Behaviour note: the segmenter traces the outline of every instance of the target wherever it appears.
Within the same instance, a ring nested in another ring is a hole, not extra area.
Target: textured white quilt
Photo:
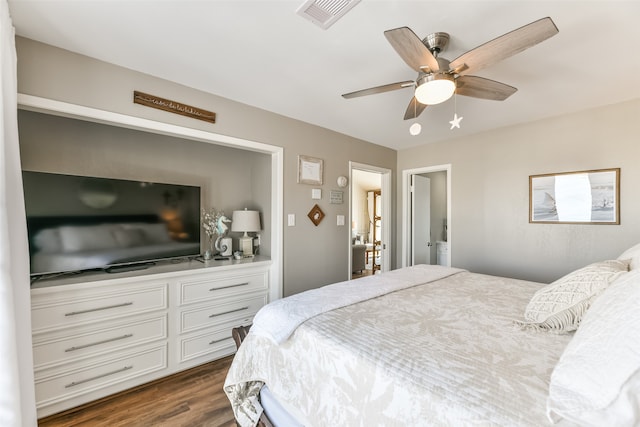
[[[422,265],[417,265],[401,269],[390,271],[382,275],[372,275],[357,281],[352,280],[338,283],[307,291],[283,299],[277,300],[263,307],[256,315],[253,320],[252,333],[264,336],[278,343],[284,343],[300,324],[317,315],[339,308],[410,287],[440,279],[465,270],[440,266]]]
[[[250,333],[238,352],[228,374],[225,387],[239,422],[244,426],[253,425],[261,411],[256,395],[263,382],[277,398],[295,410],[295,415],[307,426],[394,426],[435,425],[540,426],[549,424],[545,412],[549,380],[553,368],[571,336],[519,330],[512,325],[513,320],[521,318],[531,296],[543,284],[476,274],[463,271],[432,282],[399,290],[314,316],[300,325],[288,340],[279,345],[269,338]]]

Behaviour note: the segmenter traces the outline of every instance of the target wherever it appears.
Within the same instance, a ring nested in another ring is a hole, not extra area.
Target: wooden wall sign
[[[216,113],[170,100],[137,91],[134,91],[134,95],[133,99],[134,103],[178,114],[192,118],[214,123],[216,118]]]

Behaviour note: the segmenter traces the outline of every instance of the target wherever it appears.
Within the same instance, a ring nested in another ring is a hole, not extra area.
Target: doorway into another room
[[[387,223],[390,213],[389,198],[390,194],[390,170],[361,165],[351,163],[350,208],[350,246],[351,250],[350,277],[357,278],[375,274],[389,269],[389,257],[388,253],[389,227]]]
[[[451,246],[450,242],[451,230],[449,223],[451,212],[451,164],[408,170],[403,171],[403,204],[402,265],[407,266],[419,264],[436,264],[446,266],[451,266]]]

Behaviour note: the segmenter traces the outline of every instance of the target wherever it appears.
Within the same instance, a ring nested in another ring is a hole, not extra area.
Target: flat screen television
[[[30,270],[32,277],[40,277],[53,274],[100,270],[109,272],[142,268],[160,260],[198,256],[200,252],[200,187],[195,186],[27,171],[23,171],[23,180],[30,255]]]

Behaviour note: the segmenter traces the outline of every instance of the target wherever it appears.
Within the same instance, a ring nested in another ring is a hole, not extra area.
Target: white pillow
[[[33,241],[35,246],[39,251],[47,253],[57,253],[62,252],[62,243],[60,237],[59,228],[47,228],[39,231],[34,237]]]
[[[109,224],[102,224],[93,226],[63,226],[59,228],[61,242],[64,252],[74,252],[88,250],[110,249],[118,245],[112,232],[114,227]]]
[[[609,260],[591,264],[568,274],[552,283],[538,290],[531,299],[525,310],[525,322],[517,322],[520,326],[559,332],[569,332],[577,329],[584,314],[589,308],[593,300],[611,283],[621,275],[628,271],[629,260]]]
[[[630,267],[631,270],[640,269],[640,244],[638,244],[628,249],[620,255],[617,259],[619,260],[623,260],[627,259],[631,260]]]
[[[567,419],[581,425],[606,426],[626,426],[639,425],[640,416],[640,270],[635,270],[621,277],[601,294],[584,317],[582,324],[564,351],[552,374],[547,403],[547,412],[551,421],[557,421],[558,417]]]

